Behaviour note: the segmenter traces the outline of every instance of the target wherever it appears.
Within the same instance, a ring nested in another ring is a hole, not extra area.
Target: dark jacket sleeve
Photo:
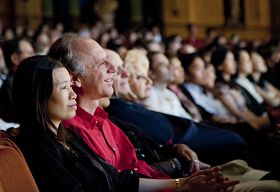
[[[14,115],[12,105],[12,83],[13,79],[12,77],[8,77],[3,83],[3,84],[0,90],[0,117],[4,120],[8,122],[17,122]]]
[[[137,173],[131,170],[125,170],[127,171],[122,171],[119,175],[118,180],[119,178],[119,185],[120,183],[119,191],[126,191],[137,192],[139,189],[139,177]]]
[[[120,172],[114,167],[96,155],[86,144],[83,140],[79,139],[77,139],[75,143],[76,147],[80,148],[81,152],[85,155],[84,157],[89,159],[92,162],[93,159],[97,160],[100,164],[102,168],[106,173],[108,182],[111,183],[113,182],[114,184],[115,191],[124,191],[137,192],[139,187],[139,175],[135,172],[131,170],[125,170]]]
[[[40,191],[44,192],[57,191],[64,192],[62,191],[77,192],[81,192],[85,191],[82,184],[79,180],[79,174],[74,174],[74,170],[73,168],[72,173],[65,167],[65,163],[60,152],[54,146],[50,144],[51,145],[39,146],[32,146],[32,152],[24,153],[32,173],[38,186]]]

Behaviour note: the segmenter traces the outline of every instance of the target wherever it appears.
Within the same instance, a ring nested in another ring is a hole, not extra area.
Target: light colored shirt
[[[15,123],[11,123],[3,121],[4,120],[0,119],[0,130],[7,130],[9,128],[18,128],[19,126],[19,124]]]
[[[202,107],[208,112],[213,114],[216,115],[222,116],[228,118],[232,118],[232,116],[229,111],[225,108],[221,102],[213,97],[213,95],[209,93],[207,94],[206,95],[203,91],[203,88],[198,85],[191,83],[185,83],[184,85],[193,98],[196,104],[201,106]]]
[[[173,92],[166,88],[156,87],[158,86],[153,86],[151,92],[151,96],[147,99],[143,101],[142,102],[142,103],[147,109],[163,113],[181,117],[189,119],[192,119],[191,115],[183,108],[181,104],[179,99]]]
[[[264,100],[261,95],[257,92],[255,86],[252,84],[253,83],[249,81],[248,78],[244,77],[246,78],[240,78],[236,79],[236,83],[246,89],[254,98],[259,104],[262,104]]]

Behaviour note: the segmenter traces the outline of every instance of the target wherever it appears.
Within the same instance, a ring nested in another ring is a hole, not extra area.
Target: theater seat
[[[20,150],[10,139],[6,138],[2,138],[6,136],[4,135],[6,134],[0,133],[0,192],[37,192],[39,191],[34,179]]]

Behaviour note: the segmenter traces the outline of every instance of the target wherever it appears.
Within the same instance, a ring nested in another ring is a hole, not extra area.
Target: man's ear
[[[76,87],[81,87],[81,80],[79,76],[75,75],[72,74],[71,76],[73,85]]]
[[[75,86],[77,87],[81,87],[82,86],[80,77],[78,77],[75,82]]]

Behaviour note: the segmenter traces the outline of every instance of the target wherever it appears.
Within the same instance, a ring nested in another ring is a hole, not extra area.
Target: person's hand
[[[172,147],[176,150],[177,154],[184,158],[185,159],[191,162],[195,162],[193,161],[198,162],[198,170],[201,170],[212,167],[210,165],[205,163],[198,160],[198,158],[197,154],[186,145],[184,144],[177,144]],[[191,163],[192,166],[193,163]],[[190,168],[191,170],[191,167]]]
[[[228,123],[235,124],[237,122],[235,118],[226,118],[221,116],[215,115],[213,115],[211,119],[213,121],[219,123]]]
[[[178,191],[191,192],[202,192],[200,191],[207,192],[232,192],[233,190],[233,186],[239,183],[239,181],[231,181],[228,179],[221,176],[221,172],[219,167],[215,167],[210,169],[201,170],[186,178],[179,179],[181,180],[182,186]]]
[[[175,144],[173,147],[177,153],[179,155],[183,158],[189,161],[199,160],[198,159],[197,154],[186,145],[184,144]]]
[[[229,187],[222,189],[219,190],[219,192],[233,192],[234,188],[234,186],[229,186]],[[225,178],[225,181],[229,181],[229,179],[227,178]]]
[[[211,167],[210,165],[201,161],[199,161],[199,169],[202,170],[207,169]]]

